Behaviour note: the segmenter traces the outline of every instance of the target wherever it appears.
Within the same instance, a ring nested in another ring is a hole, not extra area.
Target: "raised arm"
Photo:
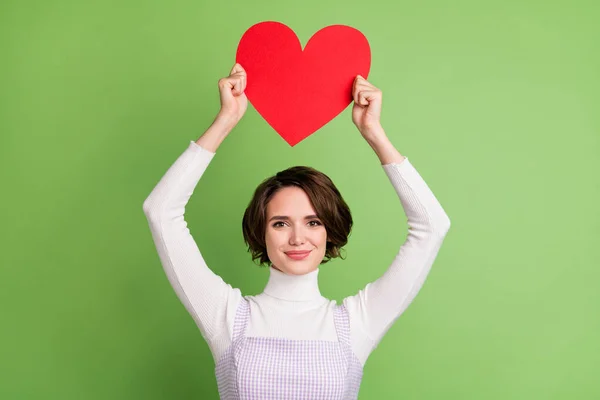
[[[387,137],[379,121],[381,106],[381,91],[359,76],[353,86],[353,94],[355,101],[353,112],[353,120],[362,135],[378,156],[384,170],[398,194],[408,221],[408,236],[389,267],[381,277],[369,284],[355,295],[342,300],[350,315],[352,347],[363,364],[385,334],[397,319],[406,309],[420,290],[429,272],[450,227],[450,220],[425,182],[407,158],[400,154]]]
[[[411,303],[423,285],[435,260],[450,226],[450,220],[427,185],[406,157],[401,163],[392,162],[382,166],[395,189],[399,197],[408,220],[408,236],[384,274],[355,295],[346,298],[342,301],[350,313],[352,346],[359,359],[364,363],[370,354],[377,346],[385,334]]]
[[[209,342],[217,335],[225,333],[226,327],[226,315],[228,301],[242,296],[238,289],[233,289],[208,268],[196,243],[188,229],[184,214],[186,205],[203,173],[215,154],[190,141],[189,146],[168,170],[144,202],[143,207],[162,266],[174,290],[181,301],[195,321],[205,339]],[[210,234],[200,229],[201,234]],[[212,201],[207,199],[206,203]]]
[[[217,359],[230,340],[236,308],[242,297],[240,290],[233,288],[207,266],[198,247],[189,230],[184,215],[186,205],[199,181],[213,158],[218,147],[242,116],[246,106],[233,105],[238,114],[224,113],[224,109],[232,110],[222,105],[240,102],[245,84],[241,85],[240,74],[244,71],[236,65],[230,76],[219,81],[222,100],[221,111],[213,123],[196,142],[190,142],[189,146],[167,171],[143,203],[143,210],[147,218],[159,257],[169,281],[181,302],[193,318]]]

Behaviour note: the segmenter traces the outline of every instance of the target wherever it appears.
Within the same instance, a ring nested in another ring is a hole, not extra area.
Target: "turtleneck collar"
[[[293,301],[308,301],[317,300],[322,298],[318,284],[318,278],[319,268],[309,273],[302,275],[293,275],[287,274],[276,269],[271,266],[270,271],[269,279],[263,292],[268,295],[282,300]]]

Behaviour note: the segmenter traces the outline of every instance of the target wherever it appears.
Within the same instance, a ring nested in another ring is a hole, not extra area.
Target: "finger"
[[[368,82],[363,78],[359,75],[355,78],[355,79],[353,83],[352,94],[356,101],[357,92],[359,92],[363,90],[380,90]]]
[[[357,78],[356,82],[356,86],[359,88],[365,88],[374,89],[378,89],[375,86],[363,78],[361,77],[362,78]]]
[[[371,90],[371,88],[367,86],[359,84],[357,84],[355,88],[354,94],[355,100],[358,99],[359,94],[364,91],[367,90]]]
[[[358,97],[358,104],[362,106],[368,106],[369,104],[365,96],[365,92],[360,92],[359,96]]]
[[[364,82],[364,78],[363,78],[359,75],[357,75],[354,80],[353,84],[353,88],[357,88],[358,87]]]
[[[359,92],[358,99],[359,97],[359,104],[365,106],[370,104],[370,102],[379,98],[379,91],[372,91],[367,90]]]
[[[358,95],[360,91],[359,84],[359,76],[357,76],[354,81],[353,84],[352,94],[354,102],[357,103],[358,103]]]
[[[365,78],[360,75],[357,75],[355,81],[356,79],[357,84],[361,85],[366,84],[370,85],[370,84]]]
[[[237,95],[239,91],[240,87],[240,78],[235,78],[227,77],[229,78],[224,78],[223,80],[224,90],[225,88],[227,92],[233,93],[231,94]]]
[[[240,78],[237,78],[232,81],[233,85],[233,92],[235,95],[239,95],[243,92],[242,87],[242,82]]]
[[[380,89],[370,87],[366,88],[362,87],[363,88],[357,88],[357,93],[366,93],[368,98],[371,98],[382,97],[382,93]]]
[[[218,84],[220,92],[222,97],[226,99],[230,99],[233,96],[231,90],[231,84],[227,78],[223,78],[219,80],[219,84]]]
[[[366,95],[368,95],[371,93],[376,92],[369,89],[371,89],[371,88],[363,86],[357,86],[355,90],[353,95],[355,103],[362,105],[364,105],[364,101],[361,101],[361,99],[364,99]]]
[[[235,63],[230,73],[230,75],[233,75],[237,73],[245,73],[245,71],[243,67],[238,63]]]
[[[354,102],[359,105],[364,105],[362,104],[362,100],[363,92],[365,91],[359,90],[357,89],[354,93]]]

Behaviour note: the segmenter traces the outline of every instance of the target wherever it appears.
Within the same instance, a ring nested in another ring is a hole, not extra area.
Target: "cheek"
[[[276,249],[277,247],[281,246],[282,242],[284,242],[286,239],[285,235],[280,232],[275,231],[273,230],[269,230],[271,231],[267,231],[267,233],[265,237],[265,241],[267,245],[272,247]]]
[[[318,237],[318,242],[325,246],[325,245],[327,238],[327,233],[325,229],[324,229],[320,231]]]

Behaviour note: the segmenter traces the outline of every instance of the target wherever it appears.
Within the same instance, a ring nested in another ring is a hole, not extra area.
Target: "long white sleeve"
[[[206,264],[196,243],[191,235],[184,217],[185,207],[197,184],[215,154],[199,146],[191,141],[189,146],[180,156],[161,179],[144,202],[143,210],[147,218],[160,260],[170,283],[181,301],[196,323],[215,357],[228,345],[231,334],[228,330],[232,326],[236,308],[242,297],[241,290],[233,288],[220,277],[211,271]]]
[[[370,354],[377,346],[387,331],[410,304],[422,286],[438,253],[450,225],[450,220],[428,186],[407,158],[399,164],[393,163],[382,166],[395,189],[400,199],[408,221],[408,235],[391,264],[383,275],[353,296],[346,297],[343,301],[349,312],[351,324],[352,347],[359,358],[364,363]]]

